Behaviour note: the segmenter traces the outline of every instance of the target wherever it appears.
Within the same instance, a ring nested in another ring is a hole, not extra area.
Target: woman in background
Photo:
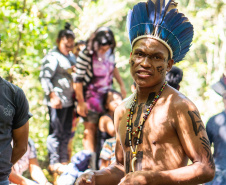
[[[107,90],[112,88],[113,76],[116,80],[120,86],[122,96],[125,97],[126,93],[125,87],[118,70],[115,64],[115,57],[114,52],[116,44],[113,32],[107,27],[100,27],[94,32],[88,40],[86,47],[83,51],[79,53],[77,60],[76,67],[76,98],[78,102],[77,107],[77,113],[84,118],[84,126],[85,126],[83,143],[84,149],[93,152],[93,156],[92,157],[93,161],[92,168],[95,169],[95,145],[97,126],[101,113],[103,113],[102,100],[103,102],[103,96],[107,91]]]

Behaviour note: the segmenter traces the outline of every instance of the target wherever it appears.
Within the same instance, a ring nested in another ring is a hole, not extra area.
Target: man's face
[[[144,38],[146,39],[141,39],[136,42],[131,53],[130,58],[130,71],[134,80],[140,88],[141,87],[150,87],[158,84],[165,80],[165,76],[166,72],[170,70],[173,64],[173,60],[168,60],[169,56],[169,52],[167,48],[161,43],[158,41],[154,39],[148,38]]]
[[[58,50],[59,48],[60,52],[66,56],[70,53],[69,52],[73,50],[74,46],[74,39],[72,38],[68,38],[64,37],[59,41],[57,41],[58,45]]]

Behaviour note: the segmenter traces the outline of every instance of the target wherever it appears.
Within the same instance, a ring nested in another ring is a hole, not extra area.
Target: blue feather
[[[165,0],[163,0],[162,11],[162,15],[161,19],[162,21],[158,24],[161,24],[164,19],[166,13],[170,5],[172,0],[169,0],[169,1],[165,7]]]
[[[149,21],[152,23],[156,22],[155,21],[155,4],[150,0],[149,0],[147,4],[148,9]]]
[[[130,32],[131,24],[132,10],[129,10],[127,17],[127,31]],[[129,39],[131,44],[131,34],[129,34]]]
[[[184,16],[184,15],[179,13],[172,19],[173,20],[166,23],[168,28],[172,31],[184,22],[187,18],[182,16]]]
[[[160,0],[157,0],[156,5],[157,3],[156,8],[156,15],[155,24],[157,25],[158,24],[160,20],[161,10],[161,5]]]

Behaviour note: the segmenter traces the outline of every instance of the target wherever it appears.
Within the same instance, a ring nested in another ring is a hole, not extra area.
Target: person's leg
[[[83,144],[84,150],[89,150],[91,152],[95,152],[96,150],[96,138],[97,128],[99,121],[100,114],[96,112],[89,110],[86,118],[84,118],[84,133]]]
[[[96,164],[95,166],[96,156],[95,148],[96,146],[96,137],[97,125],[89,122],[84,122],[84,128],[85,126],[84,133],[83,144],[84,150],[88,150],[88,151],[92,152],[91,155],[91,156],[90,160],[89,165],[92,170],[96,170]]]
[[[95,162],[96,158],[96,138],[97,128],[99,120],[100,114],[92,111],[89,111],[84,123],[84,135],[83,142],[84,150],[88,150],[88,151],[92,152],[90,161],[90,165],[91,169],[95,170],[96,168]]]
[[[61,133],[61,137],[59,149],[60,161],[63,164],[67,164],[69,159],[68,152],[68,143],[71,135],[72,121],[74,106],[70,106],[72,107],[65,108],[65,111],[63,116],[62,114],[61,120],[63,124],[63,129]]]
[[[70,138],[68,144],[68,155],[69,161],[71,160],[73,148],[73,141],[77,125],[80,119],[79,115],[77,113],[75,108],[73,111],[73,114],[72,125]]]
[[[84,150],[88,150],[92,152],[95,152],[96,138],[97,125],[93,123],[88,122],[84,122],[84,133],[83,144]]]
[[[50,165],[53,165],[60,162],[59,159],[59,145],[60,135],[62,128],[61,119],[60,121],[61,113],[61,109],[56,109],[49,107],[50,123],[50,130],[49,135],[47,138],[47,147],[49,155],[50,163]]]

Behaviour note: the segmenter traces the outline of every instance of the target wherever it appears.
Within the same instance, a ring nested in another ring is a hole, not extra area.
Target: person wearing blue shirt
[[[216,115],[215,115],[209,119],[206,126],[207,134],[209,138],[210,144],[214,144],[214,150],[213,157],[215,162],[216,170],[215,177],[212,181],[205,184],[206,185],[225,185],[226,183],[226,76],[223,75],[219,82],[215,83],[212,87],[215,91],[217,93],[221,96],[222,96],[224,105],[224,110]]]

